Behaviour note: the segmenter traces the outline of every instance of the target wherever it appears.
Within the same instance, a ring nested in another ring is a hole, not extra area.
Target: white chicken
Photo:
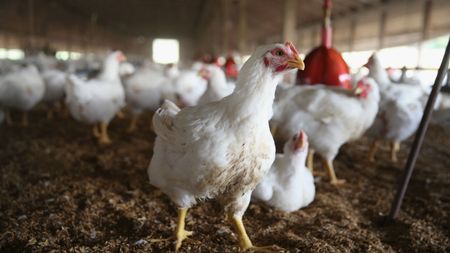
[[[292,212],[308,205],[314,200],[315,192],[314,178],[310,170],[305,165],[309,146],[306,134],[302,131],[288,140],[284,146],[284,154],[277,154],[274,162],[270,170],[264,178],[253,191],[252,198],[263,201],[268,204],[287,212]]]
[[[193,106],[197,105],[200,98],[203,95],[207,88],[207,81],[199,75],[198,71],[188,70],[183,70],[180,74],[174,81],[174,89],[177,103],[181,106]]]
[[[159,188],[180,208],[176,234],[176,251],[180,248],[183,240],[193,233],[185,230],[185,219],[188,208],[192,207],[198,199],[218,199],[225,209],[238,234],[239,244],[242,250],[254,249],[242,222],[242,217],[249,204],[251,193],[270,168],[275,156],[275,148],[273,139],[270,133],[268,122],[272,114],[272,106],[276,86],[285,71],[295,68],[303,69],[304,65],[293,45],[287,42],[286,44],[274,44],[258,48],[244,65],[239,75],[234,93],[218,101],[204,105],[180,109],[170,101],[166,101],[154,115],[153,120],[154,129],[157,135],[155,142],[153,157],[148,168],[150,183]]]
[[[168,77],[164,76],[162,72],[146,67],[142,68],[138,69],[138,71],[124,81],[127,102],[131,111],[132,117],[128,130],[130,132],[136,130],[138,122],[139,116],[143,111],[148,111],[155,112],[161,104],[165,97],[163,92],[172,88],[165,88],[162,86],[172,86]]]
[[[340,180],[336,177],[333,165],[333,161],[342,145],[349,141],[359,138],[372,124],[378,109],[379,98],[380,98],[378,86],[373,79],[361,79],[354,90],[346,90],[319,85],[307,86],[295,86],[286,90],[281,93],[281,97],[277,98],[274,108],[274,115],[271,121],[271,125],[275,139],[281,141],[285,142],[301,129],[310,137],[310,151],[308,161],[308,167],[312,169],[312,158],[315,152],[319,153],[323,159],[326,168],[332,184],[339,184],[345,182],[345,180]]]
[[[199,71],[200,75],[205,79],[208,80],[208,85],[206,90],[200,98],[198,102],[199,105],[205,104],[210,102],[217,101],[227,96],[233,92],[235,85],[233,82],[227,82],[225,74],[223,70],[219,67],[213,64],[206,66]]]
[[[397,153],[400,148],[400,142],[406,139],[416,131],[421,120],[425,103],[428,96],[426,90],[420,85],[394,83],[390,81],[387,73],[381,64],[377,54],[373,54],[366,65],[369,70],[369,76],[376,80],[380,87],[381,100],[380,101],[379,111],[372,127],[368,130],[367,135],[374,139],[372,146],[369,152],[369,160],[374,161],[376,152],[379,145],[379,140],[386,140],[391,142],[391,160],[397,161]]]
[[[46,87],[44,96],[42,101],[50,106],[55,106],[49,108],[47,112],[47,116],[50,120],[53,116],[54,108],[59,107],[65,95],[66,76],[66,72],[56,69],[46,69],[41,72],[42,78],[44,81]]]
[[[125,96],[119,75],[119,63],[125,60],[125,56],[119,51],[115,51],[108,55],[105,60],[102,72],[97,78],[86,81],[82,80],[73,74],[68,77],[68,83],[66,91],[66,102],[73,117],[78,120],[91,124],[94,124],[93,133],[100,143],[106,144],[111,142],[107,132],[107,128],[109,123],[115,115],[125,104]]]
[[[22,125],[27,127],[28,121],[27,112],[33,108],[43,98],[45,90],[45,85],[37,69],[34,65],[29,65],[29,66],[16,70],[0,77],[0,106],[5,107],[5,116],[7,124],[12,124],[12,119],[10,113],[10,109],[22,111]]]

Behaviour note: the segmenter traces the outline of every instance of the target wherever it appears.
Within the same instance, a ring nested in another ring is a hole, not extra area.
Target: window
[[[19,60],[24,58],[24,53],[22,50],[18,49],[10,49],[0,48],[0,59],[6,59],[15,60]]]
[[[152,52],[152,57],[154,62],[157,63],[163,64],[174,63],[178,63],[179,59],[179,44],[178,40],[172,39],[155,39],[154,41],[153,39]]]

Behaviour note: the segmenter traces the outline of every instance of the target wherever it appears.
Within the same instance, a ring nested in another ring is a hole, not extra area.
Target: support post
[[[296,44],[296,25],[297,27],[296,20],[297,22],[296,16],[297,0],[285,0],[284,2],[283,25],[283,41],[290,41]]]
[[[433,108],[437,97],[441,88],[442,83],[446,73],[448,71],[448,67],[450,55],[450,37],[436,78],[431,92],[426,105],[423,116],[418,129],[411,149],[408,158],[403,174],[401,183],[399,184],[397,192],[394,200],[392,204],[390,212],[388,216],[389,219],[395,219],[399,212],[407,189],[408,184],[412,175],[420,149],[422,145],[426,131],[428,127],[430,121]]]
[[[246,36],[247,30],[247,14],[246,12],[247,0],[240,0],[239,3],[239,18],[238,35],[239,33],[238,44],[239,52],[242,54],[246,54],[248,49],[247,48],[247,40]]]

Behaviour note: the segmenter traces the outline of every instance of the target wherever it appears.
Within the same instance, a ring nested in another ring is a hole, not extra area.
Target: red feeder
[[[331,17],[331,0],[324,0],[323,10],[324,8],[324,20],[322,30],[322,39],[321,46],[315,48],[305,57],[304,61],[306,66],[304,71],[298,71],[297,78],[297,84],[324,84],[332,86],[336,86],[348,89],[352,89],[351,78],[349,72],[349,68],[339,52],[335,49],[331,47],[332,29],[330,24],[331,22],[330,15]]]

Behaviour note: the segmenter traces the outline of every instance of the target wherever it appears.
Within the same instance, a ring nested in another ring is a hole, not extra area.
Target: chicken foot
[[[175,251],[177,252],[181,246],[183,241],[193,234],[193,232],[191,231],[186,231],[185,228],[185,220],[188,209],[189,208],[181,208],[179,211],[178,217],[178,221],[176,231],[176,238],[177,238]]]
[[[375,160],[375,155],[379,145],[379,141],[375,139],[374,141],[373,141],[368,154],[368,159],[370,162],[374,162]]]
[[[109,138],[107,130],[108,125],[109,124],[105,122],[101,122],[99,125],[100,132],[99,141],[102,144],[110,144],[111,142],[110,138]]]
[[[333,164],[331,160],[325,159],[323,161],[330,179],[330,183],[336,185],[344,184],[346,181],[342,179],[338,179],[336,176]]]
[[[396,141],[393,141],[391,144],[391,159],[393,162],[397,162],[398,161],[397,154],[400,149],[400,142]]]
[[[261,246],[263,247],[254,246],[251,241],[247,234],[246,230],[241,217],[237,217],[233,214],[231,213],[230,212],[228,216],[230,221],[233,225],[236,231],[238,236],[240,249],[244,252],[280,252],[281,248],[274,246]]]

